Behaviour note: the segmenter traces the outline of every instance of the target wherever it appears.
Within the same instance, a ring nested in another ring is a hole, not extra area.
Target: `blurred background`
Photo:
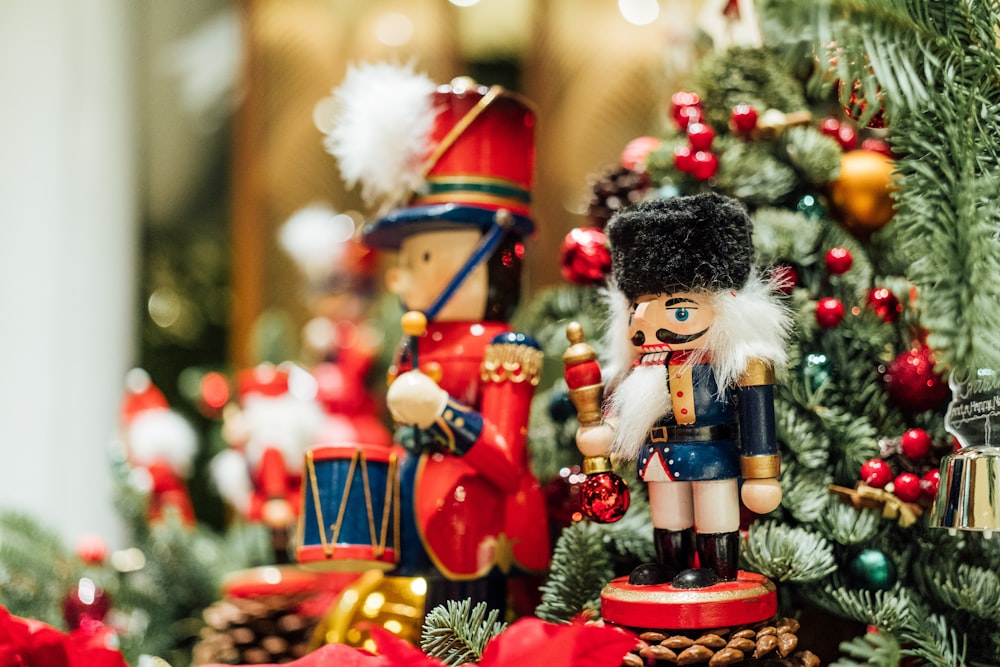
[[[530,244],[527,294],[559,280],[558,251],[565,233],[580,224],[590,192],[589,179],[617,158],[628,139],[659,131],[669,98],[701,52],[757,39],[751,3],[717,0],[223,0],[4,0],[0,5],[0,145],[6,147],[0,170],[0,342],[5,361],[0,390],[0,507],[27,510],[71,539],[83,534],[122,535],[112,506],[109,464],[119,426],[119,404],[128,368],[143,366],[174,406],[191,397],[206,371],[244,368],[261,361],[302,358],[306,325],[329,306],[278,240],[283,226],[303,209],[343,213],[357,224],[367,216],[357,192],[345,189],[312,121],[312,108],[341,81],[349,64],[377,60],[410,62],[442,84],[461,74],[521,92],[537,103],[537,161],[534,213],[540,231]]]

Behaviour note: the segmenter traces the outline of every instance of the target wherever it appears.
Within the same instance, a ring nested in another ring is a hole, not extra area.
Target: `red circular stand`
[[[601,594],[602,616],[607,622],[632,628],[689,630],[727,627],[757,623],[774,617],[778,610],[776,587],[772,582],[761,574],[739,571],[737,581],[719,583],[707,588],[681,589],[665,584],[644,586],[630,585],[627,577],[617,578],[606,585]]]

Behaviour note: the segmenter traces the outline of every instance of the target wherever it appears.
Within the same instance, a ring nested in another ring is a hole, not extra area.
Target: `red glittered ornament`
[[[627,483],[614,473],[603,472],[589,475],[581,486],[580,493],[581,507],[585,516],[600,523],[612,523],[622,518],[628,509],[630,502],[630,495]]]
[[[826,297],[818,301],[816,307],[816,317],[817,321],[821,327],[829,329],[835,328],[840,324],[844,317],[844,307],[840,300],[833,297]]]
[[[561,274],[565,280],[578,285],[597,285],[603,283],[611,265],[611,259],[604,232],[597,228],[574,228],[565,237],[561,247],[560,258]]]
[[[902,435],[900,446],[903,454],[911,459],[916,460],[922,459],[928,455],[931,449],[932,441],[930,434],[923,429],[917,428],[910,428]]]
[[[859,122],[867,107],[867,102],[863,99],[861,85],[860,81],[854,82],[848,102],[843,111],[854,120]],[[867,127],[874,129],[880,129],[885,127],[885,109],[880,105],[878,109],[867,122]],[[878,88],[876,95],[877,98],[881,98],[881,88]]]
[[[63,599],[63,617],[70,629],[77,629],[86,621],[102,622],[111,607],[111,600],[104,590],[98,586],[90,578],[81,578]]]
[[[910,413],[916,413],[941,407],[951,394],[946,380],[934,370],[935,363],[929,348],[921,346],[902,353],[893,360],[885,370],[883,378],[889,397],[897,407]]]
[[[841,247],[834,247],[827,252],[825,258],[825,262],[828,272],[833,275],[841,275],[847,272],[851,267],[853,263],[853,257],[848,249]]]
[[[870,486],[876,488],[883,488],[892,480],[893,472],[888,463],[881,459],[877,458],[872,458],[863,463],[860,470],[861,476],[861,481]]]
[[[893,322],[897,320],[899,315],[902,311],[902,307],[897,297],[888,289],[884,287],[875,287],[870,290],[867,297],[867,302],[881,319],[886,322]]]
[[[920,478],[916,474],[908,472],[902,472],[893,481],[893,494],[905,502],[914,502],[919,499],[921,492]]]

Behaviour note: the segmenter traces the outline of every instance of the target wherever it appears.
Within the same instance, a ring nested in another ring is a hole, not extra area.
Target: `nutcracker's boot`
[[[695,551],[695,537],[693,528],[676,531],[666,529],[654,528],[654,545],[656,550],[657,562],[653,563],[644,563],[633,570],[629,577],[629,583],[635,585],[649,585],[665,583],[671,581],[677,573],[691,566]]]
[[[676,588],[689,589],[709,587],[723,581],[733,581],[737,580],[739,545],[739,531],[733,532],[697,535],[697,549],[699,560],[699,568],[682,571],[673,578],[672,585]]]

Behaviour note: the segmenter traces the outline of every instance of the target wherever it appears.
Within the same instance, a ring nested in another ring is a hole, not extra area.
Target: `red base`
[[[737,581],[720,583],[708,588],[692,589],[678,589],[669,584],[642,586],[629,585],[627,577],[620,577],[609,583],[602,591],[602,616],[607,622],[632,628],[685,630],[729,627],[756,623],[770,619],[778,613],[777,596],[774,584],[761,574],[739,571]]]

